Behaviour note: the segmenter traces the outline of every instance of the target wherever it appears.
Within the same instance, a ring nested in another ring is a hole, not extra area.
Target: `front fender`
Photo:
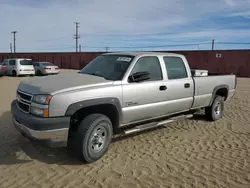
[[[101,98],[86,100],[74,103],[70,105],[69,106],[66,111],[65,116],[72,116],[74,113],[83,108],[99,105],[109,104],[114,106],[116,109],[119,115],[119,120],[123,119],[122,118],[122,108],[120,102],[118,98],[109,97],[107,98]]]

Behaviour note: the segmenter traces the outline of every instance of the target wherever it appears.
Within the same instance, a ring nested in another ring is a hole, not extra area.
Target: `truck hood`
[[[114,83],[112,82],[114,81],[106,80],[101,77],[84,74],[74,73],[60,73],[56,75],[52,75],[44,77],[40,77],[28,78],[21,81],[18,87],[21,91],[26,92],[32,94],[54,94],[70,90],[96,86],[110,84]]]

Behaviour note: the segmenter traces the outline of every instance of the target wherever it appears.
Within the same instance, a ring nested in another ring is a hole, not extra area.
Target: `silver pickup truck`
[[[50,146],[62,146],[67,147],[73,151],[84,163],[91,163],[101,158],[107,151],[110,143],[113,136],[119,134],[129,134],[161,126],[174,121],[192,117],[194,113],[205,108],[205,117],[212,121],[216,121],[222,117],[224,109],[224,103],[235,95],[236,82],[236,75],[218,75],[213,73],[197,76],[196,70],[191,70],[185,56],[179,54],[154,52],[132,53],[106,53],[99,56],[86,65],[83,69],[78,72],[68,73],[61,73],[54,76],[29,78],[21,82],[17,88],[16,99],[12,101],[11,110],[15,127],[26,137],[32,140],[38,140],[43,141]]]

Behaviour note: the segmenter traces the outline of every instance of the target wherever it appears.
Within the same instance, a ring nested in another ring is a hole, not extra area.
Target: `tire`
[[[38,76],[42,76],[43,75],[41,71],[39,69],[37,73]]]
[[[15,77],[17,76],[17,74],[15,70],[12,71],[12,76]]]
[[[71,146],[72,146],[73,151],[82,162],[87,163],[92,163],[98,160],[104,156],[107,151],[111,141],[113,134],[113,129],[112,124],[110,120],[107,116],[100,114],[90,114],[81,121],[78,127],[77,133],[73,136],[73,142]],[[98,129],[100,135],[96,135],[95,139],[93,138],[93,134],[98,134]],[[100,136],[102,133],[103,137]],[[90,139],[92,138],[93,140]]]
[[[224,98],[221,96],[216,95],[213,102],[211,106],[205,108],[205,114],[208,119],[208,120],[213,121],[219,120],[223,115],[224,109]]]

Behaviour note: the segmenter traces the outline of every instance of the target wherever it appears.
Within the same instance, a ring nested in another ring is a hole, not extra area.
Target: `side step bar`
[[[182,115],[170,118],[171,119],[164,120],[162,121],[149,123],[141,125],[135,127],[124,131],[125,136],[126,135],[138,132],[143,131],[154,128],[165,125],[166,124],[179,120],[183,120],[185,119],[192,118],[193,116],[193,114],[188,114],[186,115]]]

